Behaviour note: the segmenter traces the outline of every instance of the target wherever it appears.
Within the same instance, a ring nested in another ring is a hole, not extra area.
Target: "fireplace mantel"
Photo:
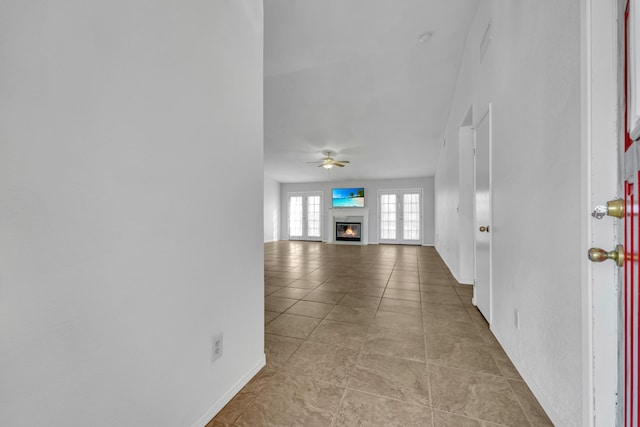
[[[329,220],[327,236],[327,243],[340,244],[345,244],[368,245],[368,230],[369,208],[333,208],[329,210]],[[338,241],[335,240],[335,227],[336,221],[341,222],[362,222],[362,237],[360,242]]]

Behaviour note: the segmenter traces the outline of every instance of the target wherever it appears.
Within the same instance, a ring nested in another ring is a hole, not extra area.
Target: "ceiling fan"
[[[351,163],[347,160],[335,160],[331,157],[331,153],[332,152],[328,151],[326,153],[326,157],[320,161],[308,162],[306,163],[320,163],[317,167],[322,167],[326,169],[330,169],[334,167],[332,166],[344,167],[346,164]]]

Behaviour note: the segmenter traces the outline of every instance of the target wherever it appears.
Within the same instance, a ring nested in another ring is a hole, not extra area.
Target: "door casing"
[[[625,0],[602,1],[598,0],[581,0],[581,136],[582,142],[580,151],[582,184],[580,210],[582,260],[581,269],[582,296],[582,363],[583,368],[582,425],[586,427],[610,426],[617,417],[618,367],[618,322],[617,269],[612,263],[594,264],[588,261],[586,253],[590,247],[606,247],[608,251],[616,245],[616,227],[612,219],[596,221],[589,215],[594,206],[623,195],[623,189],[618,177],[618,144],[619,138],[618,120],[621,91],[619,77],[619,29],[618,24],[620,4]]]

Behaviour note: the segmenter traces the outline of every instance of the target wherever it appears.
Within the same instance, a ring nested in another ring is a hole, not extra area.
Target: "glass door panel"
[[[307,237],[321,238],[321,196],[307,196]]]
[[[384,240],[386,242],[395,242],[397,238],[397,194],[380,194],[380,241]]]
[[[303,196],[289,196],[289,214],[288,219],[289,227],[289,239],[302,239],[303,235]]]
[[[403,212],[402,216],[403,228],[403,232],[402,239],[406,241],[421,241],[421,233],[420,226],[421,222],[420,209],[420,193],[406,193],[402,195],[402,206]]]

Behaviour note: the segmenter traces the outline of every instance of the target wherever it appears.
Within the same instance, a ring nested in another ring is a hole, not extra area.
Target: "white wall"
[[[280,182],[266,176],[264,178],[264,242],[270,242],[279,240],[280,232]]]
[[[468,253],[468,246],[473,239],[461,235],[461,230],[468,230],[468,224],[473,222],[474,209],[468,210],[468,201],[460,198],[469,197],[464,185],[460,186],[461,178],[465,180],[465,174],[460,168],[460,160],[467,157],[460,151],[460,145],[465,145],[465,141],[460,141],[461,127],[477,123],[488,108],[493,47],[489,49],[481,64],[479,44],[491,19],[491,0],[481,1],[470,29],[460,70],[445,136],[445,141],[438,160],[435,178],[435,212],[436,248],[456,279],[460,282],[467,283],[471,280],[466,276],[471,266],[467,257],[465,264],[461,266],[461,259],[465,260],[464,254]],[[462,211],[457,211],[462,202],[463,207]]]
[[[10,0],[0,3],[0,56],[3,60],[0,84],[0,372],[0,425],[13,427],[37,425],[68,426],[202,426],[241,384],[263,365],[262,191],[262,2],[255,0],[166,2],[117,0],[107,2]],[[212,364],[212,336],[224,331],[224,356]],[[242,227],[228,227],[241,221]]]
[[[327,240],[329,210],[331,206],[331,188],[350,187],[365,187],[365,204],[369,211],[369,244],[378,244],[378,213],[377,198],[378,190],[414,189],[419,188],[423,189],[423,245],[434,245],[434,182],[433,177],[381,180],[334,181],[329,182],[286,184],[281,184],[281,239],[288,240],[287,211],[287,192],[322,191],[324,195],[323,200],[323,241]]]
[[[457,238],[450,227],[441,229],[440,225],[455,214],[453,201],[459,190],[456,183],[458,159],[456,137],[469,106],[473,107],[474,125],[480,120],[489,102],[493,102],[493,320],[491,328],[556,425],[581,426],[582,371],[581,348],[581,265],[580,178],[580,6],[578,0],[546,2],[494,0],[482,2],[469,36],[446,134],[447,144],[442,153],[436,176],[437,248],[450,266],[458,266]],[[493,28],[493,40],[484,61],[480,63],[480,42],[489,19]],[[514,312],[520,310],[520,330],[514,327]],[[453,182],[449,181],[452,169],[456,170]]]

